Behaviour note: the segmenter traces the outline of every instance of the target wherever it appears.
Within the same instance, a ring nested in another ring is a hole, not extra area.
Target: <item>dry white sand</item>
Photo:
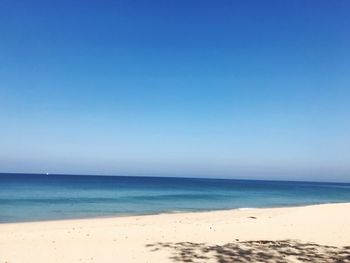
[[[168,214],[126,217],[87,219],[20,223],[0,224],[0,263],[56,263],[95,262],[107,263],[128,262],[187,262],[233,262],[233,258],[240,258],[241,262],[248,262],[260,257],[262,262],[275,262],[274,254],[277,248],[276,244],[285,249],[288,244],[312,242],[322,245],[315,250],[329,249],[325,245],[342,247],[350,245],[350,203],[343,204],[331,204],[286,208],[216,211],[212,212]],[[283,256],[287,262],[297,262],[303,259],[292,253]],[[297,240],[271,243],[262,242],[249,244],[243,242],[254,240]],[[251,254],[259,250],[259,243],[263,254],[255,255]],[[238,251],[238,246],[248,248]],[[315,259],[315,262],[329,262],[325,261]],[[299,250],[296,244],[293,249]],[[346,258],[342,262],[348,262]],[[340,251],[336,253],[342,255]]]

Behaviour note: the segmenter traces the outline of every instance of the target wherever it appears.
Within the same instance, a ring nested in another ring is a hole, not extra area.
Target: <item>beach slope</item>
[[[166,214],[143,216],[52,221],[23,223],[0,224],[0,263],[46,263],[99,262],[103,263],[132,262],[252,262],[256,261],[267,262],[275,262],[281,260],[285,262],[301,262],[310,260],[314,262],[350,262],[350,203],[342,204],[329,204],[300,207],[261,209],[234,210],[192,213]]]

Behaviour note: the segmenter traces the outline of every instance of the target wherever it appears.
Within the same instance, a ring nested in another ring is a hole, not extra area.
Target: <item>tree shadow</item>
[[[202,262],[213,262],[222,263],[235,262],[239,263],[256,262],[298,262],[339,263],[350,262],[350,246],[339,247],[319,245],[314,243],[304,243],[294,240],[268,241],[264,239],[259,241],[237,241],[222,245],[210,245],[203,243],[182,242],[176,243],[156,243],[145,245],[153,251],[157,251],[162,249],[166,249],[170,250],[172,254],[170,258],[175,262],[191,262],[195,263]]]

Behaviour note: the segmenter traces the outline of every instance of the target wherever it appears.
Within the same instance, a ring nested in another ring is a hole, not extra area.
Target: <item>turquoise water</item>
[[[265,207],[278,207],[325,203],[350,202],[350,184],[332,183],[298,182],[212,179],[172,178],[146,177],[128,177],[57,175],[9,174],[0,174],[0,222],[14,222],[106,216],[120,215],[152,214],[166,212],[217,210],[223,209]]]

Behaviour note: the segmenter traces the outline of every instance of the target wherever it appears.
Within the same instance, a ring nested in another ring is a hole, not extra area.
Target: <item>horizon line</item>
[[[111,175],[105,174],[92,174],[62,173],[49,173],[45,172],[41,173],[36,173],[30,172],[32,173],[14,172],[0,172],[0,176],[8,174],[9,175],[13,174],[16,175],[41,175],[48,176],[52,175],[65,176],[80,176],[103,177],[133,177],[138,178],[136,177],[149,178],[162,178],[195,179],[221,180],[245,181],[254,181],[277,182],[288,182],[315,183],[319,183],[342,184],[350,184],[350,182],[342,181],[322,181],[300,180],[277,179],[269,179],[235,178],[231,178],[223,177],[219,178],[211,177],[205,177],[197,176],[199,177],[187,176],[180,176],[182,175],[177,176],[171,175],[172,176],[163,175],[165,176],[147,175],[133,175],[109,174]]]

